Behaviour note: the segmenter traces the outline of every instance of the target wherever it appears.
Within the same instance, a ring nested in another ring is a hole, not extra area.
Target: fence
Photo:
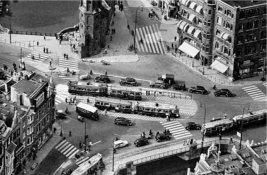
[[[17,34],[30,35],[34,35],[45,36],[43,35],[48,36],[57,36],[57,34],[56,33],[52,33],[40,32],[24,31],[12,31],[12,34]]]

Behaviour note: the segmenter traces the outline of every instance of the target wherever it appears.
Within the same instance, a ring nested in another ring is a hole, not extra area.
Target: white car
[[[114,141],[114,147],[115,149],[124,147],[128,146],[129,142],[125,140],[116,140],[118,141]]]
[[[87,80],[91,79],[91,77],[89,73],[87,74],[82,75],[78,78],[80,78],[80,80]]]

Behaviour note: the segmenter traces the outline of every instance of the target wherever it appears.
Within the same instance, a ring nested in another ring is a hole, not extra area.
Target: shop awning
[[[184,30],[186,33],[189,27],[189,24],[188,23],[184,26],[183,30]]]
[[[185,2],[186,7],[187,5],[188,7],[188,4],[192,1],[188,0]]]
[[[185,2],[189,0],[187,0],[182,0],[181,3],[185,5],[187,3]]]
[[[215,60],[211,65],[212,68],[217,70],[218,71],[222,73],[225,73],[227,71],[228,67],[228,66],[222,63],[217,60]]]
[[[184,21],[183,20],[179,27],[182,31],[184,27],[187,23]]]
[[[196,12],[200,13],[200,11],[204,8],[201,6],[197,6],[196,11]]]
[[[224,33],[222,36],[222,38],[226,40],[230,35],[228,33]]]
[[[200,30],[196,30],[194,34],[194,37],[198,38],[201,33],[201,31]]]
[[[179,27],[183,21],[181,20],[180,20],[177,25],[177,28],[179,28]]]
[[[190,8],[194,10],[194,9],[197,4],[195,2],[191,2],[190,6],[188,7]]]
[[[179,51],[180,50],[188,55],[192,56],[190,57],[195,57],[199,52],[199,50],[188,43],[187,42],[183,42],[183,44],[179,47]]]
[[[195,28],[196,27],[190,26],[187,32],[187,33],[192,34],[194,34],[191,32],[194,32]]]
[[[193,21],[196,17],[194,14],[190,14],[189,18],[188,18],[192,23]]]

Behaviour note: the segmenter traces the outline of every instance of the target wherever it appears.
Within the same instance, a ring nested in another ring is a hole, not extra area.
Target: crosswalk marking
[[[267,82],[263,83],[263,87],[264,85],[267,89]]]
[[[68,68],[69,68],[71,72],[73,70],[76,71],[80,70],[78,68],[78,61],[74,59],[70,59],[69,57],[69,59],[65,59],[61,57],[59,59],[59,67]]]
[[[25,57],[22,59],[24,60],[39,61],[43,62],[44,61],[48,59],[49,57],[49,55],[38,52],[34,50],[35,51],[33,51]],[[34,59],[32,59],[32,56],[34,56]]]
[[[80,165],[90,159],[90,157],[85,157],[80,160],[77,160],[76,164],[79,166]]]
[[[160,122],[164,128],[168,129],[171,133],[174,138],[178,140],[178,139],[182,139],[190,137],[192,137],[192,134],[184,128],[184,126],[178,121],[171,121],[169,122]]]
[[[60,142],[55,148],[57,150],[65,156],[70,159],[71,158],[77,153],[80,151],[80,150],[70,143],[68,141],[64,140]]]
[[[68,86],[64,84],[60,84],[56,85],[56,93],[55,104],[58,105],[63,102],[65,102],[65,99],[71,96],[68,91]]]
[[[258,101],[265,101],[267,100],[266,96],[257,86],[253,85],[245,87],[242,88],[253,100]]]
[[[160,54],[165,54],[165,51],[164,46],[162,41],[162,37],[160,32],[158,26],[154,24],[154,25],[147,26],[141,27],[136,29],[136,37],[138,41],[136,45],[137,45],[137,50],[138,48],[139,52],[153,53]],[[143,42],[139,42],[142,38]]]

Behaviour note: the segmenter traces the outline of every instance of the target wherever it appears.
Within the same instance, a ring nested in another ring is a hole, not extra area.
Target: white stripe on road
[[[73,157],[74,155],[80,151],[81,150],[77,150],[67,158],[69,158],[69,159]]]
[[[67,141],[65,140],[62,141],[62,142],[58,144],[55,148],[57,149],[58,148]]]
[[[68,153],[71,149],[75,148],[74,145],[71,145],[69,148],[64,151],[61,152],[63,153],[61,154],[66,155],[66,153]]]
[[[66,150],[70,147],[73,146],[69,143],[64,147],[62,147],[61,149],[57,149],[61,152],[64,152]]]
[[[65,157],[69,157],[69,155],[71,155],[74,151],[78,150],[75,146],[75,149],[73,149],[65,155],[67,156]]]

